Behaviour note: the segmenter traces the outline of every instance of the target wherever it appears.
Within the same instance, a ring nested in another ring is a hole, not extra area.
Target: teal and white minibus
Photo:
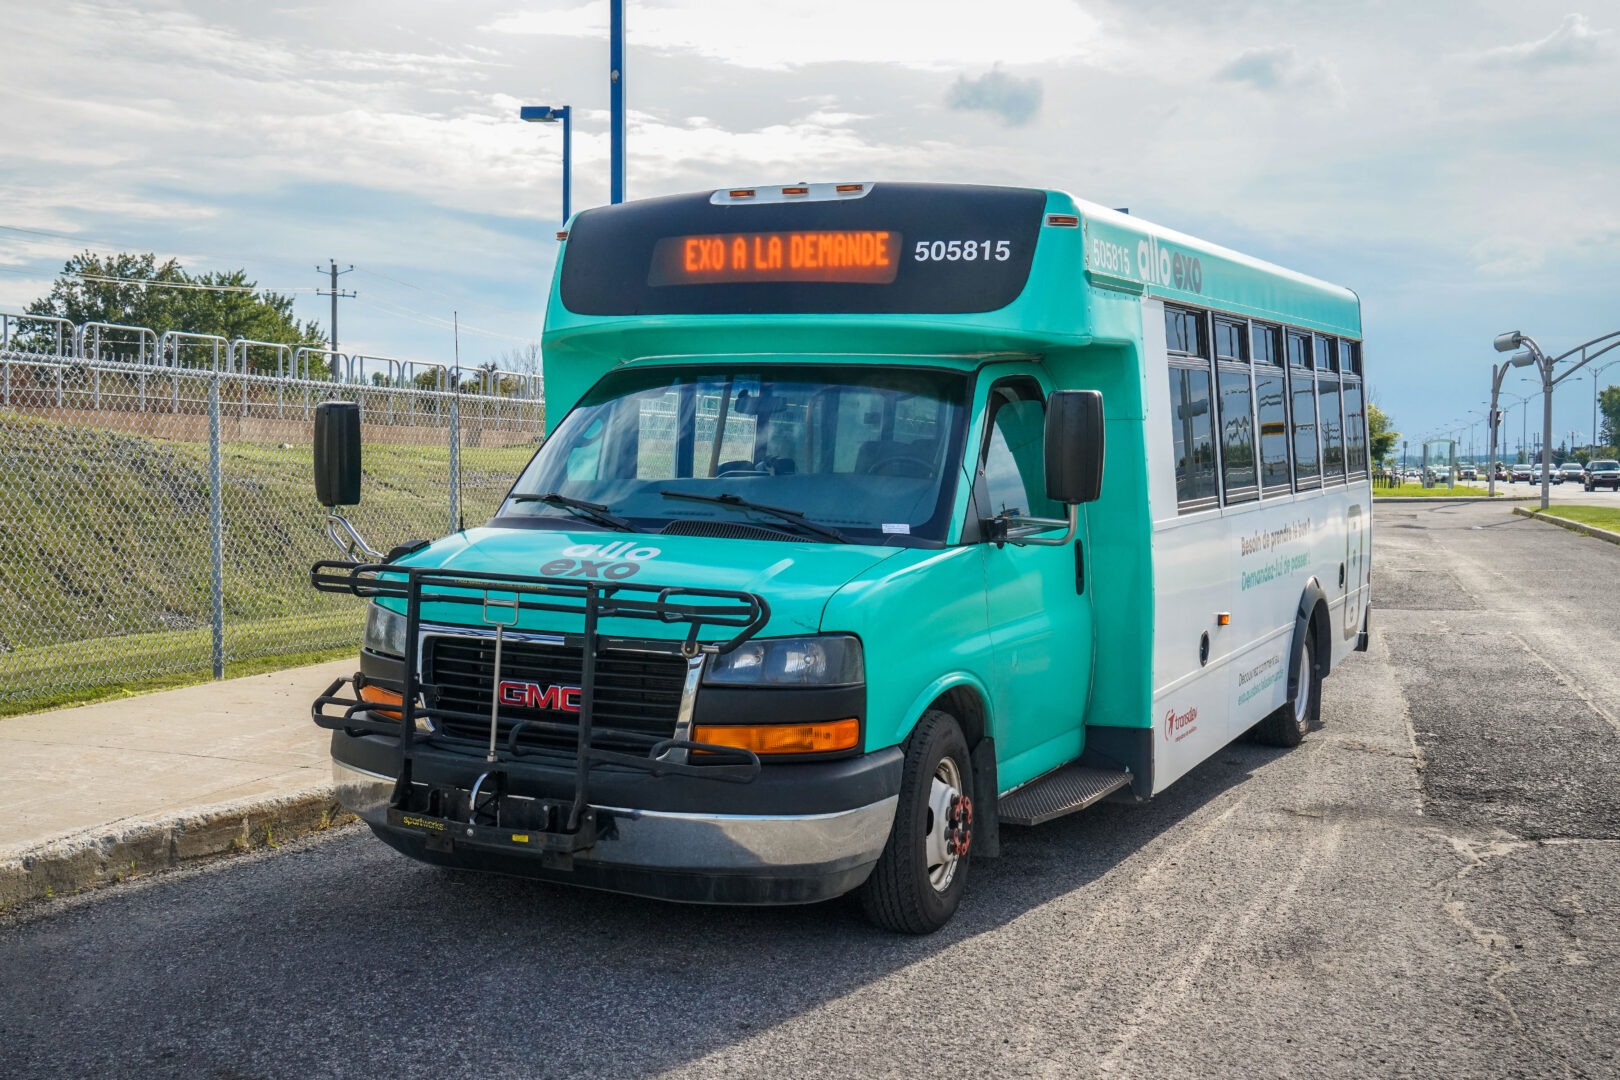
[[[550,434],[488,524],[378,557],[317,564],[315,586],[370,598],[360,670],[319,698],[342,800],[388,843],[416,859],[684,901],[778,904],[817,901],[855,890],[875,922],[906,933],[936,930],[957,910],[974,858],[996,856],[1004,827],[1036,825],[1104,799],[1146,801],[1239,736],[1291,747],[1319,721],[1322,681],[1351,650],[1365,648],[1370,604],[1370,492],[1360,305],[1354,293],[1052,190],[865,182],[729,189],[588,209],[570,221],[548,303],[543,342]],[[317,420],[317,484],[329,510],[359,500],[359,425],[352,406],[326,405]]]

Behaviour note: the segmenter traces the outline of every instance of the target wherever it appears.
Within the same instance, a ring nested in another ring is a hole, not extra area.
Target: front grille
[[[687,663],[678,655],[600,647],[597,652],[592,745],[605,749],[643,752],[656,741],[674,736]],[[432,707],[471,715],[434,717],[436,727],[447,737],[487,744],[493,684],[494,639],[452,636],[427,638],[424,680],[433,687]],[[501,679],[547,686],[581,686],[583,649],[578,644],[507,640],[502,646]],[[578,713],[555,709],[503,706],[499,718],[499,743],[504,749],[510,730],[522,720],[532,720],[567,725],[577,733]],[[518,733],[519,747],[573,752],[578,742],[576,733],[542,732],[530,727]]]

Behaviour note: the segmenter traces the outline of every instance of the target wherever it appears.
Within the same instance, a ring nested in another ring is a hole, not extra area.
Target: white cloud
[[[1291,44],[1247,48],[1217,72],[1216,77],[1221,80],[1247,83],[1263,91],[1313,90],[1323,92],[1336,101],[1343,97],[1343,89],[1334,66],[1323,59],[1305,60],[1297,47]]]
[[[935,70],[983,62],[987,57],[1013,64],[1084,58],[1106,47],[1099,22],[1071,0],[1024,0],[989,11],[980,0],[930,0],[926,3],[867,3],[856,7],[762,4],[754,0],[703,0],[657,7],[635,7],[626,14],[625,37],[631,48],[688,51],[740,67],[785,70],[815,63],[890,63]],[[526,34],[606,38],[606,4],[593,2],[540,10],[527,9],[500,16],[480,28],[492,34]]]
[[[1593,64],[1615,59],[1620,53],[1620,43],[1614,30],[1594,30],[1584,14],[1573,13],[1565,16],[1557,28],[1547,36],[1537,40],[1492,48],[1478,55],[1479,63],[1489,67],[1517,67],[1537,69]]]
[[[1021,78],[1009,75],[997,67],[976,78],[960,75],[947,91],[946,104],[952,109],[993,113],[1010,125],[1019,126],[1028,123],[1039,110],[1042,97],[1042,81],[1038,78]]]

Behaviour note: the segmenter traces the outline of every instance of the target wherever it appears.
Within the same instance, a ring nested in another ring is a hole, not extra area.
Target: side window
[[[1345,475],[1345,455],[1344,436],[1340,413],[1340,383],[1336,376],[1329,375],[1321,378],[1318,385],[1324,480],[1329,483],[1343,482]]]
[[[1289,333],[1287,339],[1295,485],[1298,490],[1313,488],[1320,485],[1320,461],[1318,441],[1316,387],[1311,367],[1310,337],[1306,335]]]
[[[1258,497],[1253,410],[1249,365],[1249,339],[1247,323],[1216,317],[1214,321],[1217,364],[1216,382],[1219,395],[1222,483],[1226,503],[1232,504],[1250,501]]]
[[[1346,453],[1348,470],[1352,478],[1364,476],[1368,468],[1368,447],[1363,398],[1363,389],[1360,383],[1347,379],[1342,390],[1345,425]]]
[[[1343,374],[1358,376],[1362,375],[1359,343],[1348,341],[1341,339],[1339,343],[1339,369]]]
[[[1173,354],[1207,358],[1209,354],[1205,318],[1202,312],[1165,306],[1167,350]]]
[[[1286,378],[1279,329],[1256,324],[1253,331],[1255,390],[1260,452],[1260,485],[1266,495],[1285,493],[1291,490],[1290,455]]]
[[[1170,410],[1178,508],[1183,513],[1210,508],[1218,504],[1212,413],[1211,377],[1208,369],[1172,365],[1169,370]]]
[[[980,470],[984,500],[980,506],[980,515],[991,518],[1004,515],[1054,518],[1063,517],[1063,509],[1046,498],[1044,470],[1044,403],[1038,386],[1029,378],[1000,382],[991,389],[989,405],[991,410],[986,445]]]
[[[1319,372],[1339,370],[1339,363],[1338,344],[1336,339],[1315,334],[1314,339],[1315,367]]]

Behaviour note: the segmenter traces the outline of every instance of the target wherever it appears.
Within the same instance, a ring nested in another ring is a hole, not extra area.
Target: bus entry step
[[[1131,782],[1132,777],[1130,772],[1098,769],[1074,764],[1056,770],[999,799],[997,811],[1002,824],[1033,826],[1085,808]]]

